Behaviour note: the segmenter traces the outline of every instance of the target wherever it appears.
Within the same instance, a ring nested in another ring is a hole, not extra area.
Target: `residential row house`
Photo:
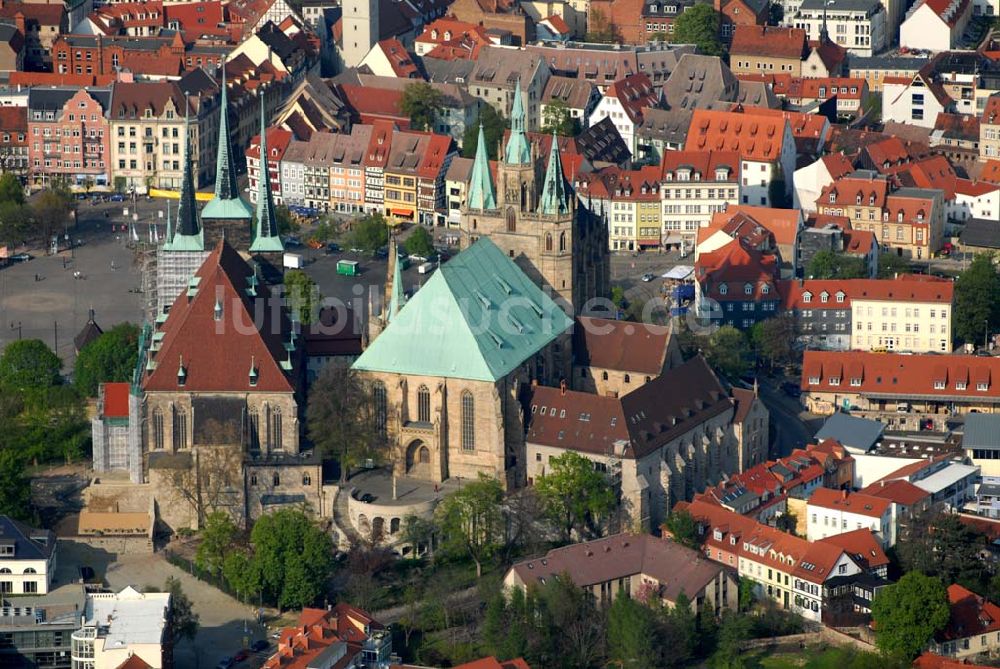
[[[397,220],[417,222],[427,225],[444,224],[447,217],[446,174],[456,153],[451,136],[425,132],[396,130],[391,123],[377,122],[371,125],[354,125],[348,133],[313,133],[307,142],[289,138],[286,142],[279,141],[270,149],[271,173],[278,181],[276,188],[284,204],[305,206],[319,210],[346,213],[377,212]],[[251,184],[256,183],[259,171],[259,151],[253,144],[247,152],[247,160],[251,167]]]
[[[109,177],[111,164],[110,135],[108,113],[111,102],[111,88],[33,88],[29,90],[27,105],[28,153],[32,177],[36,185],[46,186],[54,179],[66,180],[75,184],[110,185]]]

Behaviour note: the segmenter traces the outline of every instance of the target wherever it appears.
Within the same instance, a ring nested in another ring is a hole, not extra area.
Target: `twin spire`
[[[274,208],[269,169],[269,156],[267,148],[264,96],[260,95],[260,130],[257,208],[255,218],[254,238],[249,249],[251,253],[266,252],[284,252],[283,244],[280,238]]]
[[[207,203],[202,212],[202,217],[207,219],[250,220],[253,214],[251,207],[241,196],[237,179],[235,161],[230,136],[228,117],[228,96],[224,65],[219,82],[221,92],[215,190],[215,197]]]
[[[567,214],[571,211],[571,194],[562,168],[557,136],[553,131],[550,152],[538,213],[549,215]],[[494,210],[498,208],[495,190],[489,168],[488,153],[483,128],[480,123],[477,147],[470,179],[466,206],[472,210]],[[511,134],[506,147],[504,163],[508,165],[529,165],[533,162],[530,144],[525,131],[525,117],[519,81],[516,86],[511,114]]]
[[[164,249],[170,251],[204,251],[204,237],[203,230],[199,222],[191,166],[190,127],[188,110],[186,106],[185,113],[183,171],[181,188],[177,210],[176,226],[173,231],[168,230],[167,239],[164,245]]]

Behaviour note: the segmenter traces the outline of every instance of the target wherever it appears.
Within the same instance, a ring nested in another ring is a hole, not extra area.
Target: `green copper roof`
[[[227,88],[224,71],[220,79],[221,94],[215,191],[215,198],[207,203],[202,213],[202,218],[217,219],[250,219],[253,213],[250,205],[241,197],[236,174],[236,167],[228,127],[228,101]]]
[[[539,209],[540,213],[551,215],[568,213],[570,209],[570,202],[567,184],[562,169],[557,137],[553,132],[550,152]]]
[[[251,253],[262,252],[282,252],[284,248],[278,229],[275,213],[269,173],[268,154],[266,139],[266,127],[263,95],[261,96],[260,115],[260,150],[257,205],[255,219],[254,238],[249,249]]]
[[[490,240],[484,237],[440,267],[354,363],[353,368],[359,370],[479,380],[492,382],[504,377],[570,327],[573,321],[546,295]]]
[[[199,222],[191,169],[189,119],[186,112],[185,117],[185,132],[182,182],[177,211],[176,225],[172,236],[168,236],[163,248],[168,251],[204,251],[204,239],[203,230]]]
[[[525,132],[525,113],[522,98],[519,79],[517,80],[511,114],[511,134],[507,143],[504,157],[507,164],[514,165],[523,165],[531,162],[531,150]]]
[[[393,272],[390,302],[386,320],[390,321],[395,317],[406,302],[406,297],[403,286],[401,270],[401,263],[398,256],[395,240],[393,239],[389,253],[390,262],[393,264]]]
[[[489,168],[487,147],[483,127],[480,123],[476,154],[470,181],[469,192],[467,200],[469,209],[484,210],[493,210],[497,208],[495,192]]]

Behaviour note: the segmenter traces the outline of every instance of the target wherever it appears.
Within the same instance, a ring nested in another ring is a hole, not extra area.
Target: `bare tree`
[[[198,521],[199,527],[203,525],[208,514],[215,511],[224,511],[230,514],[238,525],[243,522],[242,485],[242,452],[237,448],[221,446],[199,447],[191,452],[191,462],[189,467],[182,467],[168,470],[166,477],[167,483],[180,499],[189,504]]]

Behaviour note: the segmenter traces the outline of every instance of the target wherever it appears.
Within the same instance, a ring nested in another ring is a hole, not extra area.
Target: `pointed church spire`
[[[177,211],[176,226],[172,237],[164,246],[165,250],[176,251],[204,251],[204,234],[198,219],[191,166],[190,127],[188,108],[185,113],[184,148],[182,182]]]
[[[829,38],[827,26],[827,6],[831,4],[831,0],[823,0],[823,15],[819,38],[820,46],[829,41]]]
[[[553,131],[550,153],[539,208],[540,214],[553,215],[563,214],[570,212],[570,198],[567,183],[562,169],[557,137]]]
[[[516,83],[510,118],[511,122],[511,134],[506,146],[505,157],[507,164],[514,165],[522,165],[531,163],[531,150],[525,132],[525,111],[522,99],[519,77]]]
[[[266,252],[281,252],[285,249],[279,235],[277,222],[275,216],[273,198],[271,189],[266,138],[266,127],[263,95],[261,95],[260,116],[260,131],[257,209],[255,219],[254,239],[249,249],[251,253]]]
[[[252,210],[249,204],[244,201],[240,193],[236,173],[236,167],[228,125],[228,95],[224,64],[221,68],[219,83],[221,91],[215,189],[214,198],[208,202],[203,211],[203,218],[216,219],[251,219]]]
[[[497,208],[495,192],[489,167],[488,152],[483,128],[480,122],[477,148],[469,186],[468,205],[469,209],[484,210],[493,210]]]

